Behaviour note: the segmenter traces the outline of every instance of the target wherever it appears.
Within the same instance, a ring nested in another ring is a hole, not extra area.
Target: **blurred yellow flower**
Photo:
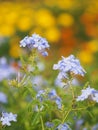
[[[86,43],[81,47],[83,47],[81,51],[80,51],[78,55],[80,59],[83,63],[91,63],[93,61],[94,57],[94,53],[98,51],[98,41],[97,40],[93,40],[91,41],[90,41]]]
[[[33,20],[28,16],[22,16],[24,17],[20,17],[17,22],[17,28],[18,26],[19,30],[24,31],[28,31],[30,28],[31,30],[31,28],[33,24]]]
[[[97,51],[98,51],[98,41],[97,40],[93,40],[87,43],[87,48],[89,52],[93,53]]]
[[[54,42],[58,42],[60,38],[60,32],[56,27],[52,27],[46,30],[48,31],[45,31],[45,36],[49,42],[53,42],[54,44]]]
[[[17,21],[18,17],[18,16],[17,12],[13,11],[15,12],[11,12],[5,16],[5,21],[10,25],[15,25]]]
[[[43,31],[42,28],[38,27],[34,28],[30,31],[29,35],[30,34],[31,35],[35,33],[41,35],[42,35]]]
[[[74,21],[74,20],[73,16],[67,13],[62,13],[62,15],[61,13],[57,19],[58,24],[62,26],[68,27],[72,25],[73,25]]]
[[[58,7],[62,8],[63,9],[69,9],[73,8],[75,1],[73,0],[58,0],[54,3],[57,3]]]
[[[88,53],[90,52],[88,51],[83,50],[79,52],[78,55],[79,58],[82,63],[86,64],[87,63],[88,64],[92,62],[93,60],[93,54],[92,53]]]
[[[0,36],[11,36],[15,33],[15,29],[12,25],[2,24],[0,27]]]
[[[9,52],[10,56],[14,57],[15,58],[19,58],[21,50],[21,49],[18,44],[13,44],[15,45],[11,46]]]
[[[40,10],[36,12],[35,17],[36,23],[35,23],[38,27],[38,25],[45,28],[50,27],[55,25],[55,18],[54,17],[49,10],[44,9],[40,9]]]
[[[19,37],[15,37],[11,39],[10,44],[10,48],[9,52],[10,56],[15,57],[13,58],[18,58],[19,57],[22,50],[21,49],[19,46],[19,44],[18,44],[20,40]]]
[[[98,1],[96,0],[91,0],[89,3],[89,5],[87,9],[85,10],[90,13],[95,13],[95,15],[97,11],[98,13]]]

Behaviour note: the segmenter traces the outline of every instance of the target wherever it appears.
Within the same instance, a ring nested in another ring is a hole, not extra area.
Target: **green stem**
[[[82,108],[72,109],[72,111],[76,111],[83,110],[87,109],[89,107],[86,107]]]
[[[75,98],[74,89],[73,88],[71,82],[72,84],[72,79],[71,79],[69,84],[70,86],[70,88],[72,93],[73,101]]]
[[[73,101],[75,99],[74,90],[72,86],[70,84],[70,86],[72,93]]]
[[[66,113],[62,122],[62,124],[63,124],[71,111],[75,111],[76,110],[77,111],[87,109],[89,107],[83,107],[85,108],[80,108],[74,109],[70,108]]]
[[[40,116],[41,123],[42,127],[42,130],[45,130],[44,127],[42,116]]]
[[[68,116],[72,109],[71,107],[66,113],[64,118],[62,122],[62,124],[63,124]]]
[[[72,109],[72,111],[74,111],[77,110],[75,111],[84,110],[94,105],[89,105],[86,107],[84,107]]]

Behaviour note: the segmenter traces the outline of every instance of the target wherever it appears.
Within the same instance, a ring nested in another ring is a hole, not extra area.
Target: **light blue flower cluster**
[[[58,79],[60,79],[60,80],[68,78],[68,74],[71,74],[84,76],[84,75],[86,72],[85,71],[80,64],[79,60],[77,59],[72,55],[70,55],[70,56],[66,58],[62,56],[62,60],[59,61],[58,64],[54,64],[53,69],[55,70],[59,70]]]
[[[45,125],[49,128],[51,128],[55,125],[53,123],[48,121],[48,122],[45,123]]]
[[[61,109],[62,105],[62,101],[60,97],[59,97],[54,89],[52,90],[51,90],[48,94],[49,99],[55,101],[56,105],[57,103],[58,109]]]
[[[2,125],[5,125],[10,126],[11,125],[11,121],[17,122],[15,121],[17,121],[16,118],[17,118],[17,114],[9,113],[6,112],[2,112],[2,118],[1,116],[0,120],[2,123]]]
[[[59,124],[61,125],[57,126],[55,130],[71,130],[71,128],[65,123],[63,124]],[[45,125],[49,128],[53,128],[54,126],[55,125],[51,122],[46,122]]]
[[[60,124],[57,128],[57,130],[71,130],[71,129],[65,122],[64,124]]]
[[[46,39],[44,38],[43,38],[37,34],[34,34],[30,37],[26,36],[23,40],[20,41],[20,47],[28,47],[30,49],[34,49],[34,48],[38,50],[38,52],[40,52],[43,56],[47,56],[48,54],[46,50],[47,49],[49,48],[49,45]]]
[[[44,90],[39,90],[36,96],[37,99],[42,102],[42,101],[46,100],[50,100],[55,102],[59,110],[60,108],[61,110],[62,105],[62,101],[60,97],[59,97],[54,89],[49,92],[48,93]]]
[[[41,103],[44,99],[45,91],[46,90],[39,90],[36,96],[37,100],[38,98]]]
[[[83,93],[79,96],[78,96],[76,100],[79,101],[84,101],[86,99],[90,99],[96,102],[98,102],[98,91],[93,88],[89,88],[91,87],[89,86],[85,89],[81,90],[82,92]]]

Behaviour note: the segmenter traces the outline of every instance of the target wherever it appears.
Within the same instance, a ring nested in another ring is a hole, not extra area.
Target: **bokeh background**
[[[22,0],[1,0],[0,3],[0,57],[4,56],[8,58],[12,58],[16,60],[19,59],[19,55],[20,55],[22,50],[19,46],[19,41],[27,35],[31,35],[31,34],[35,33],[39,34],[44,37],[48,40],[51,47],[49,56],[52,61],[61,57],[61,55],[66,56],[73,54],[80,59],[81,63],[87,68],[89,79],[93,81],[98,79],[98,62],[97,58],[98,54],[98,1],[96,0]]]

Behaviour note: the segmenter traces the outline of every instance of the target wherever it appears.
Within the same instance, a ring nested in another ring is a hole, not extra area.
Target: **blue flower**
[[[2,123],[2,125],[5,125],[10,126],[12,124],[9,122],[13,121],[16,122],[17,120],[16,121],[17,115],[18,114],[6,113],[8,112],[3,112],[2,114],[2,118],[1,116],[0,120]]]
[[[43,97],[45,94],[45,90],[39,90],[36,96],[36,98],[40,100],[42,102],[43,101]]]
[[[82,90],[82,94],[81,95],[77,97],[76,101],[84,101],[86,99],[90,99],[96,102],[98,102],[98,91],[93,88],[89,88],[91,87],[89,85],[87,88]]]
[[[49,49],[49,45],[46,39],[44,38],[43,38],[37,34],[34,34],[30,37],[26,36],[23,40],[20,41],[20,47],[28,47],[30,49],[37,49],[37,51],[41,53],[43,56],[47,56],[48,54],[46,50],[47,49]]]
[[[55,99],[55,103],[57,104],[59,110],[60,109],[62,108],[62,102],[61,104],[62,101],[60,97],[58,95]]]
[[[53,88],[53,90],[51,90],[48,94],[49,99],[52,99],[57,96],[56,92]]]
[[[46,122],[45,125],[49,128],[51,128],[55,125],[51,122]]]
[[[64,124],[60,124],[57,128],[57,130],[71,130],[71,129],[65,122]]]
[[[49,102],[49,100],[55,102],[59,110],[60,108],[61,110],[62,105],[62,101],[60,97],[59,97],[54,89],[52,90],[49,92],[48,92],[44,90],[39,90],[36,96],[37,99],[41,102],[48,100]]]
[[[62,105],[62,101],[60,97],[57,95],[55,90],[53,90],[55,89],[51,90],[48,94],[49,99],[55,101],[56,105],[57,103],[58,109],[61,109]]]
[[[71,74],[84,76],[84,75],[86,72],[85,71],[80,64],[79,60],[77,59],[72,55],[70,55],[70,56],[66,58],[62,56],[62,60],[59,61],[58,64],[54,64],[53,69],[55,70],[59,70],[58,79],[60,79],[60,80],[68,78],[68,74]]]

